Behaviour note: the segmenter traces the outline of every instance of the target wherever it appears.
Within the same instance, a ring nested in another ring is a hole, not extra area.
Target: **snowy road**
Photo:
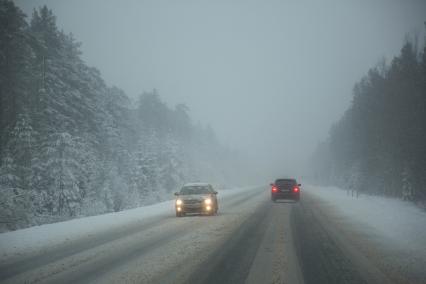
[[[375,249],[375,240],[369,238],[369,232],[360,224],[354,225],[350,216],[345,216],[329,203],[323,201],[310,191],[304,192],[301,203],[285,202],[272,203],[269,199],[269,188],[261,187],[220,191],[220,215],[211,217],[203,216],[175,217],[171,201],[123,212],[37,227],[0,235],[1,258],[0,263],[0,282],[7,283],[207,283],[402,283],[422,283],[425,275],[420,272],[395,273],[392,262],[380,257],[389,252],[387,248]],[[394,274],[389,274],[386,269],[392,269]]]

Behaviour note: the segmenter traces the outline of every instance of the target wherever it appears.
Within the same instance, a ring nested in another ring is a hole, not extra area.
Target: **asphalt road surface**
[[[0,263],[0,283],[7,283],[399,283],[403,283],[404,279],[397,281],[384,272],[380,263],[358,248],[364,241],[361,236],[354,233],[350,225],[341,220],[331,209],[302,190],[301,202],[283,201],[273,203],[269,197],[269,187],[249,189],[245,194],[230,195],[223,197],[219,194],[219,214],[215,216],[191,216],[176,218],[173,214],[149,218],[140,224],[126,227],[121,230],[91,236],[82,240],[76,240],[66,245],[45,250],[35,255],[26,255],[7,263]]]

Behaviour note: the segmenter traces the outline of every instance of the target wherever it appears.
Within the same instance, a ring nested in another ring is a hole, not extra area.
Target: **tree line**
[[[331,128],[328,139],[319,145],[312,159],[311,175],[319,182],[326,184],[334,185],[364,193],[387,195],[412,200],[426,200],[426,44],[420,49],[416,40],[407,39],[400,52],[389,64],[383,62],[370,70],[367,75],[354,85],[353,98],[350,106],[339,121]]]
[[[224,147],[218,142],[212,129],[192,122],[186,106],[182,104],[172,108],[162,101],[157,91],[144,92],[134,104],[120,88],[107,86],[98,70],[87,65],[81,58],[80,44],[73,36],[58,29],[55,16],[46,6],[34,10],[28,23],[24,14],[11,0],[0,0],[0,231],[10,230],[82,216],[122,210],[163,200],[185,182],[197,180],[206,180],[225,184],[243,164],[238,154]]]

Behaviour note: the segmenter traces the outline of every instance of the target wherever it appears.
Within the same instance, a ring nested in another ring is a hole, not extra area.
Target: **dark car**
[[[218,203],[216,195],[219,193],[213,189],[212,185],[205,183],[190,183],[184,185],[180,191],[175,193],[177,197],[175,201],[176,216],[179,217],[184,216],[188,213],[194,213],[212,215],[217,214],[218,208]]]
[[[271,186],[271,200],[275,202],[278,199],[291,199],[297,201],[299,201],[300,197],[300,188],[301,184],[297,183],[296,179],[293,179],[288,178],[284,179],[279,179],[275,180],[275,182],[270,184]]]

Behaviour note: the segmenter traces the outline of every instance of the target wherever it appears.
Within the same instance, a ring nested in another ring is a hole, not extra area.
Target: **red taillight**
[[[299,188],[298,187],[294,187],[293,190],[295,192],[299,192]]]
[[[277,192],[278,191],[277,187],[273,186],[272,188],[272,192]]]

